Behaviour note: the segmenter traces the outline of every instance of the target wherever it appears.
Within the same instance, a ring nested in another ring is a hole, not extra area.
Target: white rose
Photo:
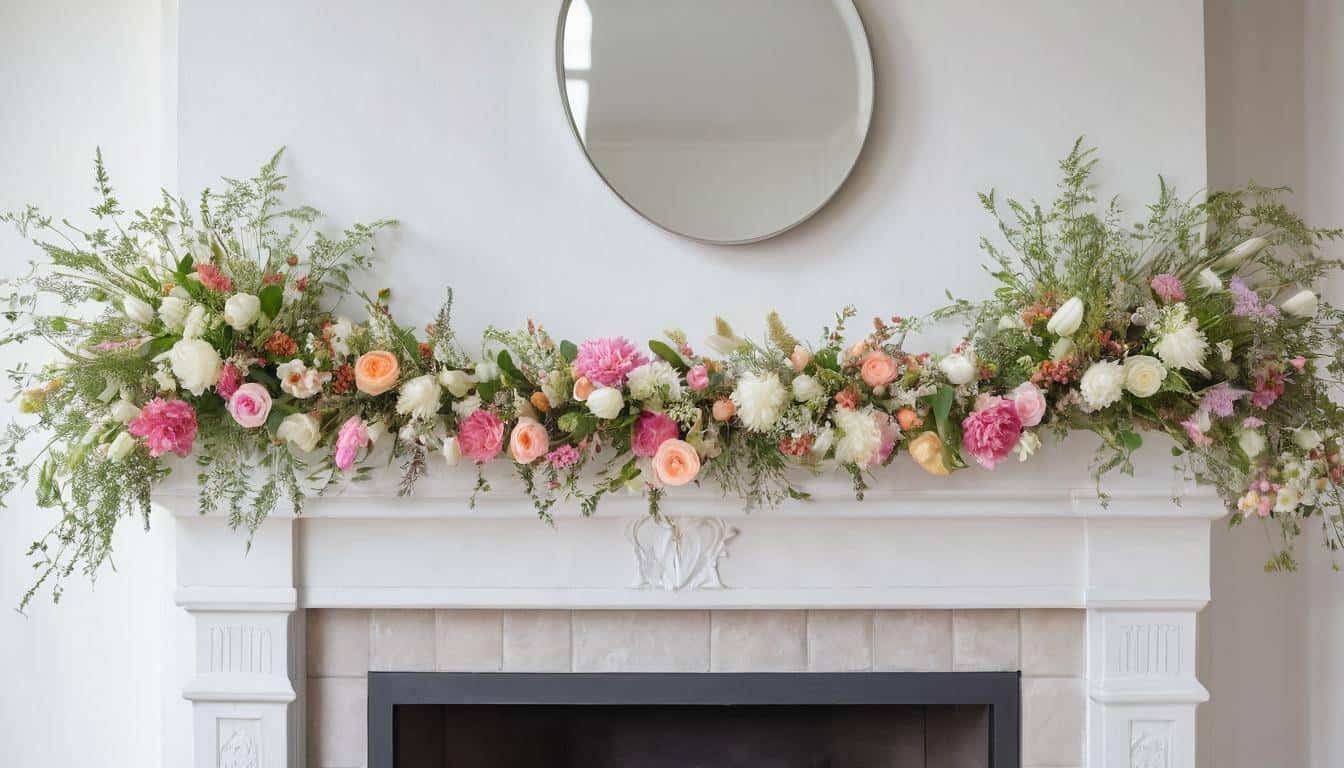
[[[1080,381],[1080,391],[1086,404],[1093,409],[1102,409],[1116,402],[1121,398],[1125,382],[1125,375],[1122,365],[1112,361],[1100,361],[1090,366]]]
[[[304,452],[310,452],[315,449],[321,437],[319,420],[310,414],[300,413],[294,413],[283,419],[277,429],[276,436],[281,439],[288,442],[296,448]]]
[[[326,381],[330,378],[330,374],[313,369],[309,369],[301,359],[294,359],[278,365],[276,373],[283,391],[298,399],[306,399],[319,393]]]
[[[1047,331],[1061,337],[1071,335],[1078,330],[1081,325],[1085,311],[1084,301],[1077,297],[1073,297],[1068,300],[1055,311],[1047,323]]]
[[[146,302],[134,296],[127,295],[123,299],[123,310],[125,314],[129,319],[138,324],[144,326],[152,322],[155,316],[154,309]]]
[[[354,332],[354,323],[347,317],[336,317],[326,328],[325,333],[332,351],[337,358],[344,358],[351,354],[349,343],[350,339]]]
[[[1262,237],[1252,237],[1232,249],[1217,260],[1216,265],[1220,268],[1237,268],[1249,258],[1257,253],[1268,244],[1268,240]]]
[[[806,402],[824,396],[825,391],[821,384],[812,376],[804,374],[795,377],[791,384],[793,398],[798,402]]]
[[[1317,430],[1303,427],[1295,432],[1293,438],[1295,444],[1304,451],[1311,451],[1319,447],[1322,442],[1322,436]]]
[[[438,412],[442,391],[435,375],[425,374],[406,381],[401,385],[396,406],[397,413],[404,416],[409,415],[413,418],[424,420],[432,418]]]
[[[1135,396],[1142,398],[1150,397],[1159,391],[1167,375],[1167,369],[1157,358],[1146,355],[1133,355],[1126,358],[1123,363],[1124,375],[1124,387]]]
[[[679,374],[670,364],[662,360],[656,360],[636,367],[629,372],[627,379],[628,390],[633,399],[644,401],[657,397],[664,390],[670,399],[678,399],[681,395],[681,387]]]
[[[260,299],[252,294],[239,293],[230,297],[225,304],[223,314],[225,322],[236,331],[243,331],[255,321],[260,311]]]
[[[1317,295],[1309,290],[1302,290],[1286,300],[1280,305],[1283,312],[1291,316],[1309,318],[1314,317],[1317,312],[1319,301]]]
[[[1014,330],[1022,330],[1026,329],[1026,325],[1019,315],[1012,314],[1000,316],[997,325],[997,329],[1001,331]]]
[[[1056,340],[1052,345],[1050,350],[1051,360],[1058,362],[1069,356],[1075,350],[1075,344],[1071,338],[1063,337]]]
[[[218,353],[208,342],[193,338],[185,338],[175,343],[169,353],[169,360],[173,374],[182,387],[197,396],[202,395],[206,389],[215,385],[219,378],[223,363]]]
[[[787,391],[775,373],[748,374],[739,379],[730,397],[737,410],[737,416],[748,430],[759,432],[769,431],[777,422],[782,414],[788,395]]]
[[[460,420],[469,416],[481,407],[482,403],[481,398],[477,395],[472,395],[452,403],[451,408]]]
[[[617,417],[624,406],[624,400],[620,390],[608,387],[600,387],[592,392],[586,402],[589,409],[596,417],[603,419],[611,419]]]
[[[1042,443],[1038,435],[1034,432],[1023,432],[1015,448],[1020,462],[1025,462],[1039,449]]]
[[[441,370],[438,375],[439,384],[455,398],[463,398],[470,390],[472,382],[470,377],[466,372],[459,370]]]
[[[1210,374],[1203,364],[1208,348],[1208,342],[1195,323],[1191,321],[1162,333],[1154,349],[1164,364],[1170,368],[1193,370],[1206,376]]]
[[[1238,439],[1238,444],[1245,455],[1249,458],[1253,459],[1261,453],[1262,453],[1266,446],[1266,441],[1263,435],[1259,431],[1247,429],[1240,432]]]
[[[188,302],[174,295],[169,295],[161,300],[158,312],[159,317],[167,329],[174,332],[181,331],[185,322],[189,306]]]
[[[111,418],[115,421],[124,424],[128,423],[137,417],[140,412],[140,408],[127,400],[121,399],[112,405],[110,411]]]
[[[867,467],[881,443],[881,431],[869,410],[837,409],[834,414],[833,420],[840,434],[835,444],[835,460],[843,464],[855,464],[861,467]]]
[[[123,431],[118,433],[109,446],[107,452],[108,458],[114,461],[119,461],[125,458],[134,450],[136,443],[135,439],[127,432]]]
[[[938,363],[939,368],[951,383],[958,386],[970,383],[978,377],[978,371],[976,366],[966,354],[953,353],[943,357]]]
[[[459,442],[456,436],[445,439],[441,451],[447,467],[456,467],[460,462],[462,456]]]
[[[1293,513],[1302,501],[1302,495],[1300,491],[1292,486],[1284,486],[1277,491],[1275,502],[1274,511],[1281,514]]]
[[[1222,280],[1212,269],[1206,268],[1198,274],[1196,281],[1199,286],[1212,293],[1221,291],[1224,287]]]

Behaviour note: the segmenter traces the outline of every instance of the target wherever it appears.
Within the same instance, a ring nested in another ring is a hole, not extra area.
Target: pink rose
[[[509,444],[509,452],[514,461],[520,464],[529,464],[544,455],[549,447],[549,437],[544,426],[536,420],[524,417],[520,419],[511,432]]]
[[[343,423],[338,433],[335,448],[335,463],[340,470],[347,471],[353,467],[359,450],[365,447],[369,440],[369,436],[367,426],[363,420],[357,416],[353,416]]]
[[[143,406],[138,416],[128,423],[128,431],[131,435],[145,439],[150,456],[156,458],[171,451],[184,458],[191,451],[197,431],[197,422],[195,412],[189,404],[181,400],[166,400],[155,397]]]
[[[1013,402],[1022,427],[1033,427],[1039,425],[1042,420],[1047,409],[1046,399],[1042,391],[1034,384],[1030,382],[1023,382],[1009,394]]]
[[[888,384],[897,377],[898,369],[896,361],[888,355],[880,351],[875,350],[867,354],[863,359],[860,370],[861,376],[867,385],[874,388]]]
[[[251,429],[264,425],[272,407],[272,398],[264,386],[255,382],[241,384],[229,399],[226,409],[239,425]]]
[[[675,421],[663,414],[651,411],[644,411],[634,425],[632,444],[632,451],[636,456],[649,457],[654,455],[662,443],[668,440],[674,440],[680,437],[679,429]]]
[[[479,464],[485,463],[495,458],[501,450],[503,444],[505,425],[493,412],[486,409],[477,409],[459,424],[458,439],[462,454]]]
[[[690,389],[694,391],[702,391],[709,386],[709,375],[705,365],[696,365],[688,370],[686,376],[686,380]]]
[[[962,422],[963,436],[963,446],[984,468],[991,469],[1011,453],[1020,438],[1022,426],[1015,404],[1010,400],[1001,400],[996,404],[968,415]]]

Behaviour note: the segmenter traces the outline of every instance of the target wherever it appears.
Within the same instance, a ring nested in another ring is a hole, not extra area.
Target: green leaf
[[[578,352],[577,346],[572,342],[568,340],[562,340],[559,345],[559,351],[564,360],[571,363],[576,359]]]
[[[517,368],[507,350],[501,350],[497,357],[497,363],[504,375],[505,379],[505,383],[515,387],[531,388],[531,383],[523,373]]]
[[[283,304],[283,286],[278,284],[271,284],[262,288],[258,295],[261,311],[268,317],[273,318],[277,316]]]
[[[176,271],[179,276],[185,278],[185,276],[192,272],[194,265],[193,257],[189,254],[187,254],[178,262]]]
[[[935,423],[940,436],[946,438],[946,423],[955,399],[955,391],[953,387],[947,385],[939,386],[938,392],[928,398],[935,419]]]
[[[817,352],[813,359],[813,361],[818,367],[837,372],[841,371],[838,359],[838,350],[833,347],[828,347]]]
[[[476,391],[483,403],[488,404],[493,401],[495,395],[499,390],[499,383],[495,381],[485,381],[477,383]]]
[[[1118,437],[1127,452],[1132,452],[1139,449],[1142,445],[1143,441],[1142,436],[1135,431],[1126,430],[1119,433]]]
[[[176,334],[171,334],[163,336],[157,337],[143,346],[140,351],[141,356],[148,359],[151,359],[169,350],[175,343],[181,339],[181,336]]]
[[[670,364],[680,372],[685,372],[689,367],[679,353],[662,341],[656,340],[650,340],[648,343],[650,349],[658,356]]]

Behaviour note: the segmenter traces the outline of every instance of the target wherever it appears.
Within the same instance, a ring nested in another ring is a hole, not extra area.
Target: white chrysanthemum
[[[636,367],[629,372],[627,380],[630,395],[633,399],[642,401],[654,399],[662,394],[671,399],[678,399],[682,393],[679,374],[670,364],[662,360],[656,360]]]
[[[766,374],[748,374],[739,379],[735,388],[731,394],[731,399],[737,410],[737,416],[749,430],[760,432],[767,431],[773,427],[779,419],[788,398],[788,392],[774,372]]]
[[[1100,361],[1089,367],[1080,381],[1080,391],[1086,404],[1094,410],[1102,409],[1121,399],[1125,382],[1125,373],[1121,364],[1111,361]]]
[[[435,374],[424,374],[404,382],[401,386],[396,406],[397,414],[408,415],[415,419],[428,420],[438,412],[442,391]]]
[[[881,431],[869,410],[854,410],[841,408],[834,413],[833,420],[839,434],[835,442],[835,460],[843,464],[855,464],[861,467],[866,467],[881,444]]]
[[[1157,327],[1158,340],[1153,349],[1168,368],[1192,370],[1207,376],[1209,372],[1203,365],[1209,346],[1204,334],[1199,330],[1197,320],[1188,317],[1188,311],[1184,304],[1178,303],[1167,309]]]

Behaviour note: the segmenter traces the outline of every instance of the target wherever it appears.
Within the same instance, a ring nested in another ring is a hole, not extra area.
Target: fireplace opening
[[[1015,673],[665,674],[369,673],[369,768],[544,768],[641,766],[647,768],[795,768],[891,766],[934,768],[1019,768],[1019,674]]]

